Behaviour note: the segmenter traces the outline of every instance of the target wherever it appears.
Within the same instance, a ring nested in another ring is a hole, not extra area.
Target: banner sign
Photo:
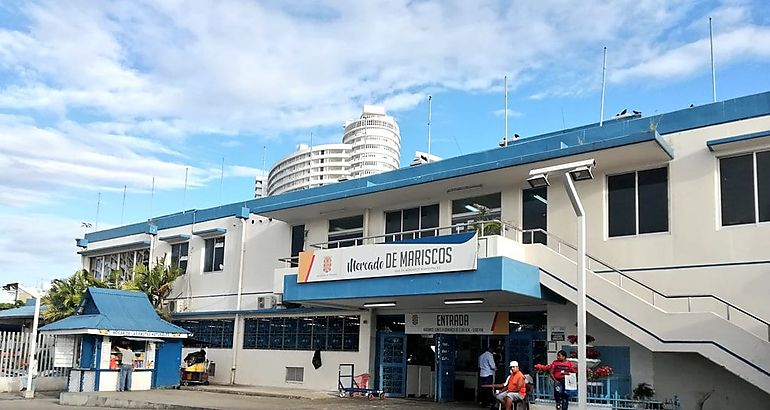
[[[507,335],[509,332],[509,321],[508,312],[482,312],[452,313],[448,312],[438,313],[407,313],[405,316],[405,334],[462,334],[485,335]]]
[[[301,252],[299,256],[298,283],[395,276],[428,273],[474,270],[477,265],[477,237],[475,232],[461,234],[417,239],[397,242]]]
[[[166,332],[144,331],[118,330],[89,330],[88,333],[109,336],[132,337],[157,338],[187,338],[188,334],[184,333],[170,333]]]

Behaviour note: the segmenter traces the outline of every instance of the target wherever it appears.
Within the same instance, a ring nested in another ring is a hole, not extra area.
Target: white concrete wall
[[[769,409],[768,395],[753,385],[735,376],[730,372],[697,354],[691,353],[653,353],[653,363],[655,376],[653,384],[657,398],[670,398],[676,394],[680,399],[682,410],[713,410],[736,409]],[[699,404],[708,393],[712,394],[700,408]]]

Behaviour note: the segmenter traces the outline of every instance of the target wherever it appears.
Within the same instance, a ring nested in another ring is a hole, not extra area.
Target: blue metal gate
[[[390,397],[405,397],[406,381],[406,335],[401,332],[378,332],[378,342],[379,362],[378,371],[379,389],[383,390]]]

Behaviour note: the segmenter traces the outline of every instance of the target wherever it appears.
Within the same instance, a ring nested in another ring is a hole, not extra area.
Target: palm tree
[[[143,265],[137,266],[134,270],[134,279],[124,284],[124,289],[129,290],[137,290],[146,293],[152,305],[160,316],[166,319],[170,318],[170,311],[165,307],[163,303],[170,293],[173,282],[184,273],[181,270],[178,266],[166,265],[164,257],[156,259],[155,265],[149,269]]]
[[[108,286],[100,280],[95,278],[86,270],[81,270],[76,272],[67,279],[55,279],[52,283],[52,287],[42,299],[42,304],[46,304],[46,310],[42,314],[43,318],[48,321],[56,321],[72,315],[79,304],[82,296],[89,287],[98,287],[103,288]]]

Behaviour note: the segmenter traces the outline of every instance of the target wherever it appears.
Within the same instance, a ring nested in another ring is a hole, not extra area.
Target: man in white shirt
[[[494,375],[496,371],[496,367],[493,353],[494,349],[492,345],[489,345],[486,351],[479,356],[480,381],[479,386],[486,385],[492,385],[494,382]],[[482,405],[490,405],[493,401],[493,392],[492,388],[479,388],[479,400]]]
[[[130,342],[126,340],[121,342],[121,346],[115,346],[121,355],[121,363],[118,382],[118,391],[128,391],[131,389],[132,375],[135,355],[130,346]]]

